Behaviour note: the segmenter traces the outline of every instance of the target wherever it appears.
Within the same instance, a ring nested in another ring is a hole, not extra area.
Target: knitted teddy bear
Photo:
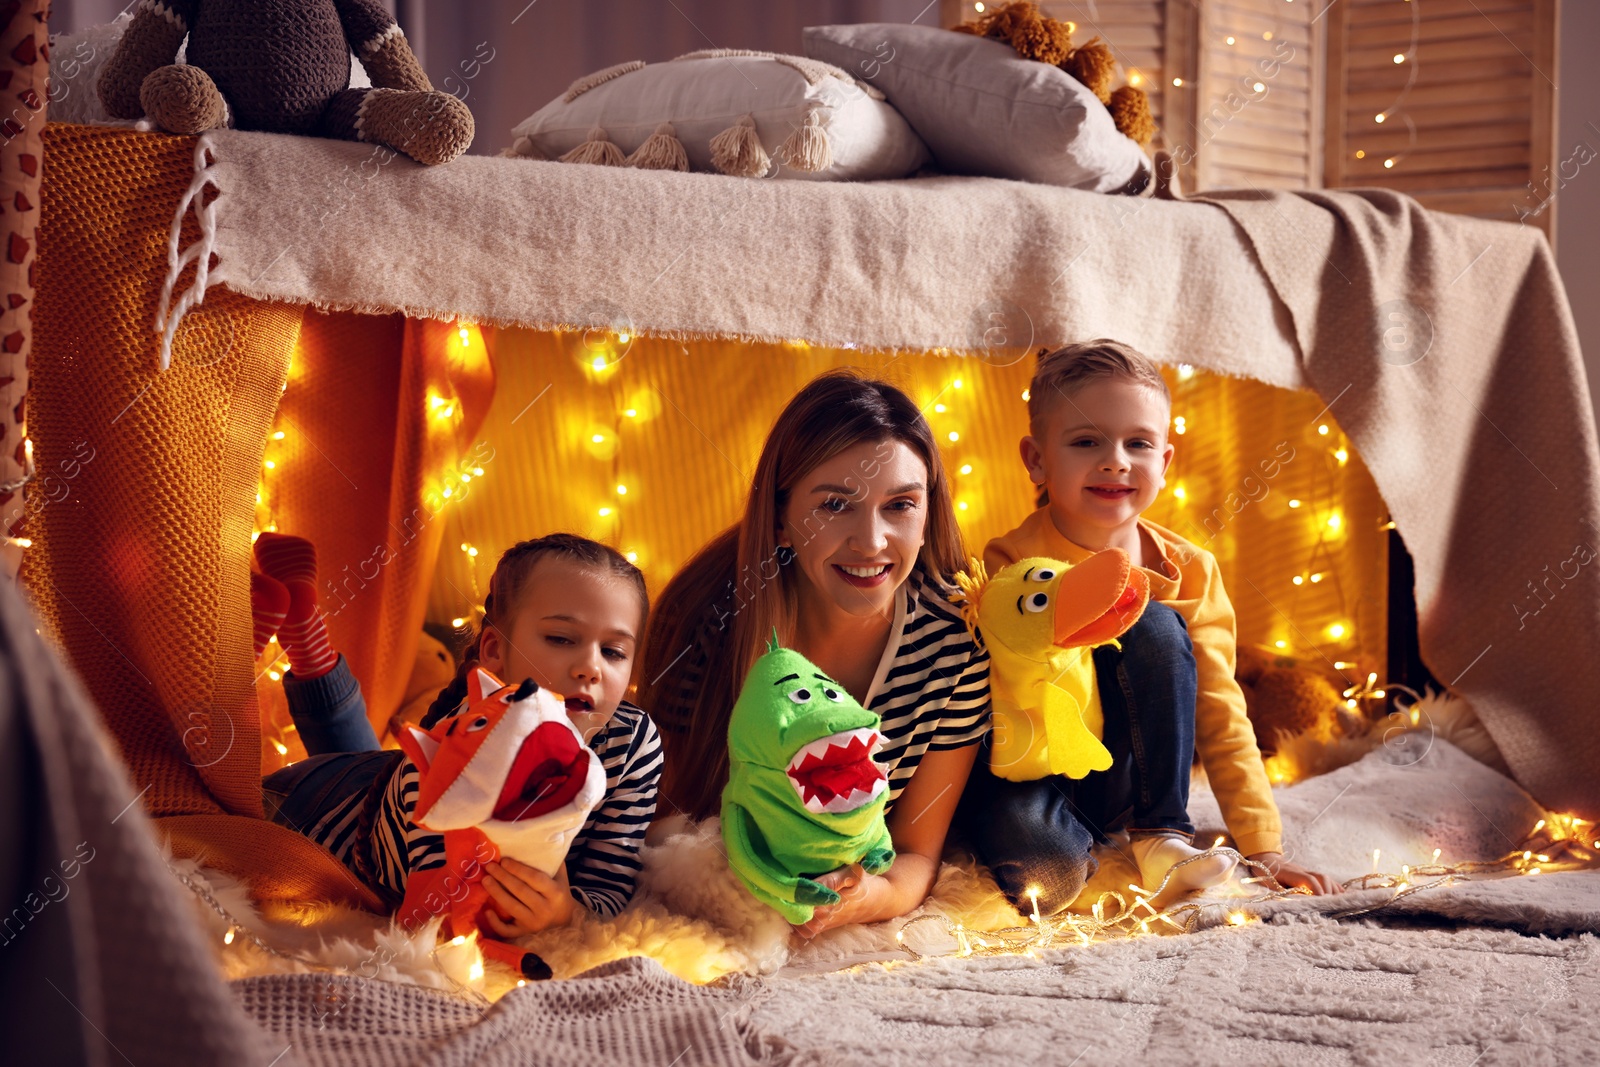
[[[1033,0],[1011,0],[984,14],[974,21],[957,25],[955,31],[1003,40],[1010,44],[1021,57],[1057,66],[1089,88],[1110,111],[1117,129],[1142,146],[1148,145],[1156,130],[1146,93],[1128,84],[1112,91],[1111,85],[1115,75],[1115,60],[1109,46],[1096,37],[1078,49],[1071,45],[1071,24],[1042,14]]]
[[[199,133],[231,123],[239,129],[313,135],[383,144],[427,165],[448,162],[466,150],[474,135],[473,117],[461,99],[434,89],[398,26],[377,0],[139,0],[133,17],[97,82],[97,92],[108,113],[127,120],[146,115],[162,130],[183,134]],[[352,48],[371,77],[372,89],[349,89]],[[187,66],[172,62],[187,36]]]
[[[1308,734],[1326,742],[1340,736],[1357,736],[1366,728],[1360,714],[1349,712],[1339,689],[1324,669],[1271,650],[1240,642],[1237,648],[1236,677],[1245,695],[1247,714],[1254,728],[1258,746],[1266,756],[1276,752],[1282,739]]]

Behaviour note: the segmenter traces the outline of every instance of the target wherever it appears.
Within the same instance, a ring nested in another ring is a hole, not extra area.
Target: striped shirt
[[[658,732],[647,713],[625,700],[606,723],[588,741],[606,773],[606,793],[572,842],[565,861],[572,897],[603,919],[617,915],[632,897],[640,869],[638,853],[655,810],[663,759]],[[369,851],[359,859],[371,864],[375,888],[400,900],[409,873],[445,865],[444,837],[414,824],[409,818],[419,789],[419,774],[413,761],[396,752],[396,766],[378,796],[375,810],[368,810],[369,790],[352,793],[328,811],[306,832],[352,869],[361,873],[354,846],[361,841],[364,820],[370,820]]]
[[[953,599],[961,595],[953,585],[932,578],[919,565],[901,587],[889,638],[863,704],[880,716],[884,744],[875,757],[889,777],[887,808],[891,808],[912,778],[925,753],[962,748],[980,742],[990,729],[989,656],[973,639]],[[709,657],[698,649],[724,639],[709,612],[693,654],[686,654],[673,669],[679,679],[674,689],[683,708],[690,707]],[[674,723],[671,716],[664,720],[677,734],[687,730],[686,715],[680,711]]]

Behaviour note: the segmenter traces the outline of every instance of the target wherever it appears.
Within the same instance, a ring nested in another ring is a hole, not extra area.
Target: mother
[[[818,879],[841,893],[840,904],[822,909],[799,931],[807,937],[842,923],[878,921],[907,913],[923,901],[932,889],[947,831],[989,721],[989,664],[951,603],[954,576],[966,559],[946,477],[931,428],[911,398],[890,384],[842,369],[820,375],[798,393],[779,416],[760,455],[743,519],[708,543],[671,581],[657,602],[647,635],[640,698],[658,723],[668,753],[662,793],[667,804],[698,819],[716,813],[728,772],[727,723],[740,686],[775,626],[783,644],[800,652],[882,718],[883,747],[877,757],[889,776],[887,821],[898,857],[882,876],[847,867]]]

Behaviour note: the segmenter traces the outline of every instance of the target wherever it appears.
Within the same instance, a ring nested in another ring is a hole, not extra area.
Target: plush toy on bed
[[[1131,84],[1112,90],[1115,73],[1115,59],[1109,46],[1097,38],[1075,49],[1071,42],[1072,24],[1042,14],[1033,0],[1011,0],[981,15],[975,20],[952,27],[957,31],[1006,41],[1023,57],[1058,67],[1088,87],[1110,111],[1117,129],[1140,145],[1148,145],[1156,130],[1146,93]]]
[[[991,771],[1010,781],[1032,781],[1058,773],[1075,779],[1112,766],[1112,757],[1102,742],[1103,721],[1091,648],[1116,640],[1140,618],[1150,598],[1148,579],[1122,549],[1106,549],[1073,566],[1047,558],[1027,558],[1008,565],[989,578],[981,561],[972,561],[972,575],[958,576],[967,597],[964,611],[969,627],[989,652],[992,708]]]
[[[138,0],[133,18],[96,83],[99,97],[110,115],[131,120],[146,114],[161,130],[192,135],[227,124],[229,113],[238,129],[313,135],[383,144],[428,165],[446,162],[459,156],[471,144],[475,123],[465,103],[451,94],[435,91],[400,30],[378,0]],[[349,89],[352,48],[371,77],[373,89]],[[187,36],[186,66],[173,62]]]
[[[482,953],[532,978],[549,978],[549,967],[535,954],[497,940],[478,924],[491,899],[481,883],[485,864],[509,856],[553,876],[564,860],[571,842],[605,792],[606,780],[602,767],[569,720],[563,700],[527,679],[513,689],[482,668],[472,669],[467,709],[426,731],[409,723],[398,733],[401,747],[419,769],[420,781],[411,821],[444,837],[446,864],[411,873],[397,917],[407,927],[419,926],[434,915],[445,914],[444,934],[461,937],[479,931]]]
[[[779,647],[775,635],[748,675],[731,715],[728,738],[730,776],[722,796],[722,830],[731,867],[755,895],[794,925],[810,921],[815,907],[839,903],[840,895],[811,877],[857,862],[870,874],[887,870],[894,860],[892,840],[883,819],[888,778],[872,757],[882,742],[880,720],[796,651]]]

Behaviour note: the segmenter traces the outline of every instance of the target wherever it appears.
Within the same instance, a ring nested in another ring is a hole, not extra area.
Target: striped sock
[[[302,538],[268,532],[261,534],[255,544],[255,555],[264,572],[288,589],[288,605],[284,619],[278,628],[278,637],[297,679],[307,680],[324,675],[337,664],[338,656],[331,647],[323,618],[319,608],[316,587],[316,557],[314,544]]]
[[[259,658],[273,634],[277,632],[287,613],[290,599],[288,591],[283,584],[256,571],[251,571],[251,593],[250,591],[253,626],[253,641],[255,658]]]

